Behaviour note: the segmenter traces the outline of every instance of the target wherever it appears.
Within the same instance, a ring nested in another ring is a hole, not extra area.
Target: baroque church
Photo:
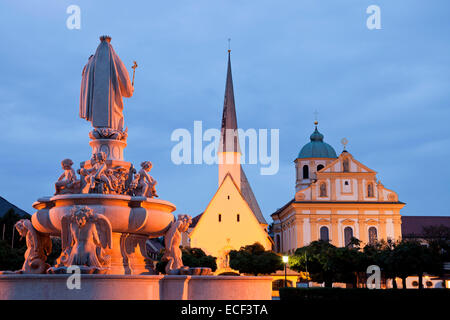
[[[406,205],[399,201],[397,193],[386,188],[376,177],[377,173],[357,160],[344,148],[343,152],[338,156],[332,146],[324,142],[324,135],[319,132],[317,120],[314,131],[310,137],[310,142],[302,147],[295,161],[296,176],[295,193],[294,198],[271,215],[274,222],[273,228],[275,247],[275,252],[292,253],[298,248],[307,245],[312,241],[323,240],[340,247],[348,245],[352,237],[359,239],[363,245],[383,239],[389,239],[396,240],[401,238],[401,221],[400,210]]]
[[[230,49],[228,52],[228,62],[220,140],[218,152],[218,188],[208,205],[203,213],[193,218],[193,222],[184,238],[183,245],[202,249],[206,254],[217,257],[217,269],[216,274],[232,271],[229,266],[228,253],[232,250],[238,250],[243,246],[259,243],[267,250],[271,250],[273,246],[273,241],[269,236],[267,230],[268,225],[263,215],[240,162],[241,154],[237,132],[237,121],[231,67]]]

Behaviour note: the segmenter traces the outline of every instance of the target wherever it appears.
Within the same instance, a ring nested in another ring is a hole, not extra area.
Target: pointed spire
[[[221,129],[221,137],[220,141],[219,152],[240,152],[239,141],[237,131],[237,121],[235,105],[233,85],[232,77],[231,64],[231,51],[232,50],[228,49],[228,63],[226,83],[224,101],[222,122]]]

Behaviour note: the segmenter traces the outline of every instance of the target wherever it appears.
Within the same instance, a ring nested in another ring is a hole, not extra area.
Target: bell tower
[[[240,161],[241,157],[237,127],[237,121],[233,86],[231,66],[231,50],[228,50],[228,62],[226,83],[221,130],[221,135],[218,153],[219,169],[219,176],[218,183],[219,187],[228,173],[229,173],[240,190],[241,188],[241,165]]]

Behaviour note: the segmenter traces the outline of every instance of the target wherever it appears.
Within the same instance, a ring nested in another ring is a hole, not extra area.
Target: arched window
[[[324,168],[324,165],[320,164],[317,166],[317,171],[319,171]]]
[[[374,227],[370,227],[368,231],[369,235],[369,244],[373,245],[374,244],[376,243],[378,239],[377,238],[377,229]]]
[[[221,222],[222,221],[222,217],[221,214],[218,214],[218,221]]]
[[[309,179],[309,169],[308,165],[304,165],[303,168],[303,179]]]
[[[346,227],[344,230],[344,238],[345,246],[348,246],[350,243],[351,239],[353,236],[353,229],[350,227]]]
[[[327,197],[327,188],[326,183],[322,182],[320,185],[319,196],[322,197]]]
[[[328,227],[324,226],[323,225],[320,229],[320,240],[329,242],[329,232]]]
[[[277,252],[281,252],[281,238],[279,234],[277,234],[276,239],[276,244]]]
[[[367,196],[370,197],[374,197],[374,192],[373,183],[369,183],[367,187]]]
[[[343,162],[343,172],[349,172],[349,161],[348,159],[344,159]]]

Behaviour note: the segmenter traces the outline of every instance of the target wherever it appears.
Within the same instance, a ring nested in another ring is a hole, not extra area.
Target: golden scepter
[[[133,71],[132,85],[134,88],[134,86],[135,70],[138,66],[135,60],[134,63],[132,67]]]

